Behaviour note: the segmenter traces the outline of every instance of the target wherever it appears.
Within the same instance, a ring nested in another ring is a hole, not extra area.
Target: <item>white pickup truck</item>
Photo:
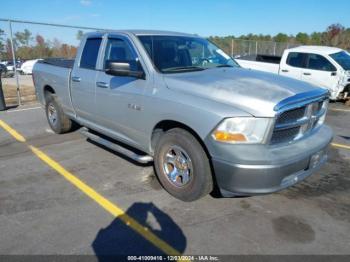
[[[253,55],[236,58],[236,61],[244,68],[252,69],[262,71],[273,73],[301,80],[329,90],[331,100],[344,99],[348,99],[350,96],[350,54],[342,49],[332,47],[320,46],[302,46],[285,50],[282,57],[265,55]]]

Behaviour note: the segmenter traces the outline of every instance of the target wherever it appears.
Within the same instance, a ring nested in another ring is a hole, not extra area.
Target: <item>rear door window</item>
[[[323,71],[336,71],[336,69],[330,61],[324,57],[320,55],[314,54],[308,54],[307,64],[307,68],[309,69]]]
[[[83,50],[81,58],[80,65],[81,68],[92,69],[94,70],[96,67],[97,59],[102,40],[102,38],[88,38],[86,42]]]
[[[288,55],[286,63],[291,66],[300,68],[304,68],[305,55],[304,53],[292,52]]]

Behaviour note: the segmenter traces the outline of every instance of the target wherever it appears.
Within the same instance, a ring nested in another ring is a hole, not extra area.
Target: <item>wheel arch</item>
[[[43,96],[44,100],[43,98],[45,105],[47,100],[47,96],[50,92],[50,94],[56,94],[56,91],[49,85],[45,85],[43,88]]]
[[[152,131],[151,138],[151,152],[153,153],[156,146],[162,134],[167,131],[171,129],[177,128],[181,128],[187,131],[194,136],[199,143],[200,143],[207,155],[209,159],[211,158],[208,150],[203,140],[197,132],[187,124],[174,120],[166,119],[168,120],[162,120],[157,123],[154,127]]]

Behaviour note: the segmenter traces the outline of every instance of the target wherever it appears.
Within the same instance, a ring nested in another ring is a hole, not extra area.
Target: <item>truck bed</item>
[[[282,58],[281,56],[265,55],[260,54],[256,55],[250,55],[242,56],[236,59],[243,60],[253,61],[269,63],[279,64]]]
[[[49,87],[54,89],[60,102],[64,108],[71,109],[72,107],[70,96],[70,79],[72,68],[73,68],[74,60],[63,59],[53,58],[48,59],[36,63],[33,69],[33,77],[35,84],[36,89],[36,93],[38,100],[44,103],[43,91],[38,88]]]
[[[245,56],[237,58],[236,59],[236,60],[240,66],[244,68],[262,71],[272,73],[278,74],[279,72],[279,66],[281,59],[282,58],[278,56],[264,55],[247,55],[249,56]]]
[[[54,58],[49,58],[42,60],[38,61],[38,63],[42,63],[51,65],[59,67],[69,68],[73,68],[74,63],[74,59],[55,58]]]

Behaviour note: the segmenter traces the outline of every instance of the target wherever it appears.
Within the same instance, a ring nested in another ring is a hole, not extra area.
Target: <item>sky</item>
[[[204,36],[219,35],[217,36],[233,35],[237,36],[250,33],[259,34],[269,34],[274,35],[280,32],[291,34],[302,32],[310,33],[316,31],[324,31],[331,23],[338,23],[350,28],[349,0],[249,0],[126,0],[9,0],[1,3],[0,18],[25,20],[111,29],[158,29],[194,33]],[[64,41],[75,42],[76,30],[14,24],[14,31],[29,28],[34,34],[40,33],[49,38],[58,37]],[[8,24],[0,22],[0,28],[6,29]]]

